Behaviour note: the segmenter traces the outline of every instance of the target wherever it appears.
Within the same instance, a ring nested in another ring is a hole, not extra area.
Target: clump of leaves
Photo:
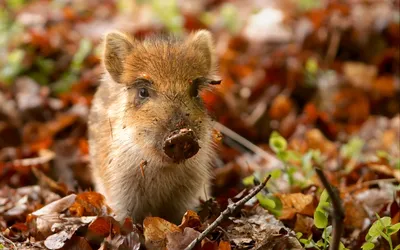
[[[306,239],[302,238],[302,233],[297,233],[296,235],[299,240],[304,246],[306,248],[314,248],[320,250],[324,250],[329,248],[329,243],[331,242],[332,236],[331,238],[332,232],[332,225],[328,225],[329,211],[331,207],[331,203],[330,198],[328,193],[325,189],[321,194],[320,198],[319,203],[314,213],[314,225],[318,228],[323,230],[321,239],[316,242],[312,239],[312,234]],[[340,244],[339,249],[346,250],[345,246],[341,243]]]
[[[288,149],[288,145],[286,139],[279,134],[279,133],[275,131],[270,135],[269,145],[271,149],[275,152],[278,159],[281,160],[284,165],[285,169],[285,174],[287,175],[288,181],[291,186],[298,186],[302,189],[310,185],[309,181],[311,177],[315,175],[315,171],[313,167],[313,162],[321,163],[323,159],[319,150],[309,150],[306,154],[302,155],[298,152],[293,150]],[[300,170],[304,176],[304,180],[300,180],[293,175]]]
[[[276,216],[278,217],[281,215],[282,211],[282,204],[278,197],[271,193],[267,192],[263,190],[256,195],[257,200],[259,201],[260,205]],[[259,178],[256,178],[256,176],[252,175],[243,179],[242,183],[246,186],[248,186],[253,185],[257,183]],[[278,169],[268,173],[271,174],[271,179],[275,179],[279,178],[281,171]]]
[[[313,162],[322,163],[322,157],[319,150],[309,150],[306,154],[302,155],[296,151],[288,149],[288,144],[285,138],[275,131],[270,135],[269,144],[270,148],[274,151],[277,157],[284,165],[284,169],[274,169],[264,174],[256,173],[243,179],[243,184],[246,186],[254,185],[255,179],[262,179],[271,174],[271,179],[266,186],[272,191],[276,186],[274,181],[283,177],[286,178],[291,187],[297,186],[301,188],[307,187],[310,183],[311,178],[315,175],[315,171],[313,167]],[[255,196],[262,206],[268,210],[273,214],[277,216],[280,216],[282,212],[282,202],[274,194],[261,192]],[[303,180],[294,177],[295,173],[301,171],[304,177]]]
[[[377,215],[378,220],[373,223],[366,236],[366,242],[363,244],[362,249],[364,250],[368,250],[375,249],[375,244],[374,244],[378,239],[380,237],[384,238],[388,243],[390,248],[390,250],[396,250],[400,249],[400,245],[399,245],[394,248],[392,243],[391,236],[392,235],[398,232],[400,228],[400,223],[395,223],[397,224],[392,225],[391,218],[389,217],[382,217],[381,219],[377,213],[376,217]]]

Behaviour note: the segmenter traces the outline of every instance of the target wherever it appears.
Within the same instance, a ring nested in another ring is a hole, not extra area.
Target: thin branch
[[[387,179],[379,179],[371,180],[355,184],[347,188],[346,190],[350,193],[362,188],[377,184],[378,185],[382,183],[392,183],[397,182],[399,181],[395,178],[389,178]]]
[[[277,159],[266,151],[259,147],[240,135],[235,132],[222,124],[218,122],[215,122],[214,127],[216,129],[225,135],[252,151],[256,154],[260,156],[269,162],[279,162]]]
[[[323,185],[327,191],[332,202],[333,209],[332,214],[333,219],[332,226],[332,238],[330,244],[330,250],[338,250],[340,245],[340,240],[344,229],[344,225],[343,221],[345,216],[344,209],[342,205],[341,200],[339,196],[334,190],[327,179],[325,175],[321,169],[317,167],[318,168],[315,168],[317,174]]]
[[[15,243],[13,242],[1,233],[0,232],[0,236],[4,241],[5,242],[6,242],[13,246],[13,249],[18,249]]]
[[[219,224],[231,214],[235,212],[236,210],[242,206],[249,200],[262,190],[264,188],[271,176],[270,174],[268,177],[264,179],[264,181],[250,191],[247,195],[237,202],[235,203],[229,204],[226,209],[222,212],[216,220],[211,224],[194,240],[184,249],[186,250],[190,250],[192,249],[200,242],[211,232],[216,228],[217,228]]]

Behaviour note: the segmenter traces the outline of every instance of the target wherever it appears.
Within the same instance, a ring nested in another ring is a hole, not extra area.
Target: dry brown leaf
[[[313,195],[308,195],[300,193],[293,193],[291,194],[276,194],[277,197],[281,200],[282,204],[282,213],[280,217],[278,217],[282,220],[292,219],[296,214],[301,214],[305,215],[312,216],[314,212],[316,207],[316,203],[314,199]]]
[[[357,88],[370,90],[375,79],[377,75],[377,69],[376,67],[372,65],[368,65],[358,62],[345,62],[343,65],[343,71],[345,76],[352,85]]]
[[[97,217],[93,222],[89,224],[88,229],[90,234],[99,237],[103,237],[103,238],[107,237],[111,233],[113,226],[110,217]]]
[[[361,203],[357,200],[350,196],[347,196],[343,203],[345,214],[344,224],[348,227],[353,228],[362,229],[364,225],[365,219],[368,219],[369,217],[367,213]]]
[[[153,249],[161,249],[166,247],[167,243],[167,233],[177,232],[182,233],[181,229],[176,225],[158,217],[148,217],[143,220],[144,235],[146,243],[146,247]]]
[[[75,235],[69,240],[68,240],[62,249],[69,250],[92,250],[92,248],[86,239],[82,237],[76,236]]]
[[[49,249],[61,249],[65,244],[67,240],[71,239],[71,238],[74,234],[81,226],[82,225],[76,224],[74,225],[70,225],[66,226],[63,230],[55,234],[48,236],[44,242],[44,245]]]
[[[221,240],[219,244],[218,250],[231,250],[231,246],[229,242]]]
[[[380,76],[373,82],[372,89],[372,93],[377,94],[384,97],[390,97],[394,96],[396,92],[396,88],[395,79],[393,76]]]
[[[187,227],[194,228],[199,228],[201,225],[200,217],[197,214],[197,213],[191,210],[188,210],[183,216],[181,224],[179,226],[180,229],[182,230]]]
[[[307,131],[305,136],[306,138],[305,139],[307,143],[309,148],[314,149],[318,149],[323,153],[332,156],[336,155],[337,153],[336,145],[325,137],[321,132],[320,130],[316,129],[312,129],[308,131]]]
[[[285,117],[292,111],[293,107],[293,103],[290,98],[286,95],[281,94],[274,98],[272,102],[271,107],[269,111],[269,115],[271,119],[281,120]]]
[[[167,242],[166,248],[169,250],[173,250],[184,249],[195,239],[201,234],[197,231],[189,227],[185,227],[187,228],[184,228],[183,232],[171,232],[166,234]]]
[[[40,216],[55,213],[60,213],[65,210],[67,209],[74,203],[77,196],[76,194],[71,194],[69,195],[64,197],[51,203],[32,213],[32,215],[36,216]]]
[[[306,235],[310,235],[312,233],[312,229],[314,224],[314,220],[311,217],[300,214],[296,214],[296,220],[295,225],[293,229],[296,232],[300,232]]]
[[[78,194],[74,203],[70,208],[69,211],[72,215],[79,217],[81,216],[106,215],[110,215],[110,214],[112,210],[108,206],[106,203],[105,198],[102,194],[95,192],[84,192],[79,194]]]

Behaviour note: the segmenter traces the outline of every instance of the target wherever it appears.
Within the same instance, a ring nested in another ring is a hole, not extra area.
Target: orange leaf
[[[181,223],[179,226],[179,227],[182,231],[185,227],[196,228],[197,228],[201,226],[200,218],[197,214],[197,213],[191,210],[188,210],[184,215]]]
[[[314,212],[316,207],[316,203],[312,195],[308,195],[300,193],[294,193],[290,194],[276,194],[277,197],[281,200],[283,208],[282,209],[282,214],[279,218],[283,220],[287,219],[291,219],[298,213],[300,214],[312,216]]]
[[[296,215],[296,220],[295,225],[293,230],[296,232],[300,232],[306,235],[310,235],[312,233],[312,229],[314,224],[313,218],[311,218],[311,217],[299,214]]]
[[[229,242],[223,241],[221,240],[219,244],[218,250],[231,250],[231,246]]]
[[[105,213],[102,211],[106,211],[107,215],[111,213],[111,208],[110,208],[106,205],[105,198],[102,194],[95,192],[84,192],[79,194],[78,194],[74,203],[69,209],[69,211],[72,215],[80,217],[83,216],[87,216],[102,215]]]
[[[166,247],[167,241],[166,237],[168,233],[177,232],[182,232],[178,226],[163,219],[158,217],[146,217],[143,222],[144,231],[144,235],[146,243],[146,247],[150,249],[161,249]]]

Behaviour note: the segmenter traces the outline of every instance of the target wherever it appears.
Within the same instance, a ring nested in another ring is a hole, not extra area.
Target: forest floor
[[[230,213],[194,249],[328,249],[336,233],[341,232],[341,249],[400,249],[400,77],[400,26],[399,1],[318,1],[308,0],[290,1],[227,1],[223,0],[185,1],[130,1],[126,0],[82,1],[16,1],[0,1],[0,249],[138,249],[143,247],[158,249],[183,249],[203,232],[233,202],[238,202],[270,174],[266,187],[237,211]],[[115,221],[103,197],[93,190],[88,163],[87,118],[91,102],[103,70],[100,63],[101,39],[106,31],[119,29],[140,38],[153,33],[170,32],[179,36],[203,27],[214,34],[222,83],[215,91],[205,93],[203,98],[211,114],[217,122],[218,156],[215,160],[212,199],[202,202],[200,211],[187,211],[179,226],[157,217],[148,217],[142,225],[128,218],[122,224]],[[315,169],[321,169],[340,201],[339,206],[333,209],[334,199],[329,194]],[[344,210],[344,218],[340,219],[340,207]]]

